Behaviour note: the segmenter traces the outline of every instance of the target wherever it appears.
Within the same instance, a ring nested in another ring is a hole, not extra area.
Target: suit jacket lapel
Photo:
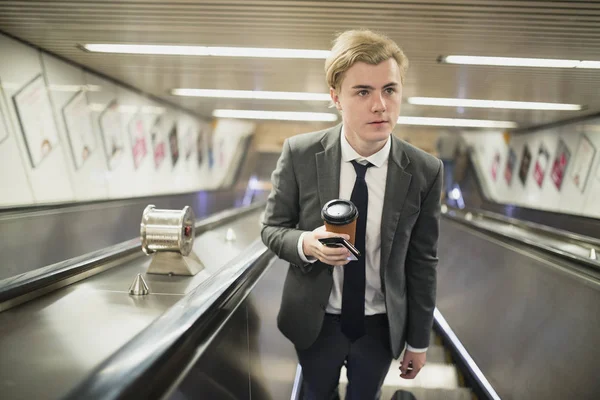
[[[382,214],[381,231],[381,254],[380,269],[382,281],[384,283],[384,271],[388,262],[395,233],[402,207],[407,195],[412,176],[404,170],[410,162],[402,148],[403,146],[401,140],[391,135],[391,147],[390,156],[388,160],[388,169]]]
[[[325,150],[316,154],[316,159],[318,186],[321,208],[329,201],[338,198],[339,194],[339,181],[341,157],[341,147],[340,143],[341,123],[327,131],[321,141]]]

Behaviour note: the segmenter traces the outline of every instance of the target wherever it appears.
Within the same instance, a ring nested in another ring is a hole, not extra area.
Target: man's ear
[[[330,95],[333,103],[336,108],[340,111],[342,111],[341,106],[339,100],[339,96],[335,89],[331,87],[330,90]]]

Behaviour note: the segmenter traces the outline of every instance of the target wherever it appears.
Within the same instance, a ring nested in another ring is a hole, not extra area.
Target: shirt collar
[[[346,162],[350,162],[356,160],[359,162],[366,160],[378,168],[385,164],[387,162],[391,148],[391,141],[389,136],[384,147],[374,154],[366,158],[358,154],[350,144],[347,140],[344,133],[344,126],[342,126],[340,139],[341,143],[342,161]]]

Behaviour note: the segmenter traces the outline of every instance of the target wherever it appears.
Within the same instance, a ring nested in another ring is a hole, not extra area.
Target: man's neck
[[[389,137],[384,140],[376,142],[366,142],[357,140],[355,144],[354,138],[349,138],[348,135],[344,135],[346,139],[352,148],[361,156],[366,158],[376,153],[382,149],[386,144]]]

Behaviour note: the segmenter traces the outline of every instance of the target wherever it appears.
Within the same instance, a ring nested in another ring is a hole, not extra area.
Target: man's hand
[[[425,366],[426,356],[426,352],[415,353],[408,350],[406,350],[403,359],[400,363],[400,367],[401,373],[400,377],[406,379],[414,379],[422,368]]]
[[[318,239],[332,237],[342,237],[347,240],[349,240],[349,236],[345,234],[327,232],[324,225],[308,233],[303,238],[302,248],[306,257],[313,257],[326,264],[334,266],[343,266],[349,262],[350,252],[344,247],[329,247],[322,244]]]

